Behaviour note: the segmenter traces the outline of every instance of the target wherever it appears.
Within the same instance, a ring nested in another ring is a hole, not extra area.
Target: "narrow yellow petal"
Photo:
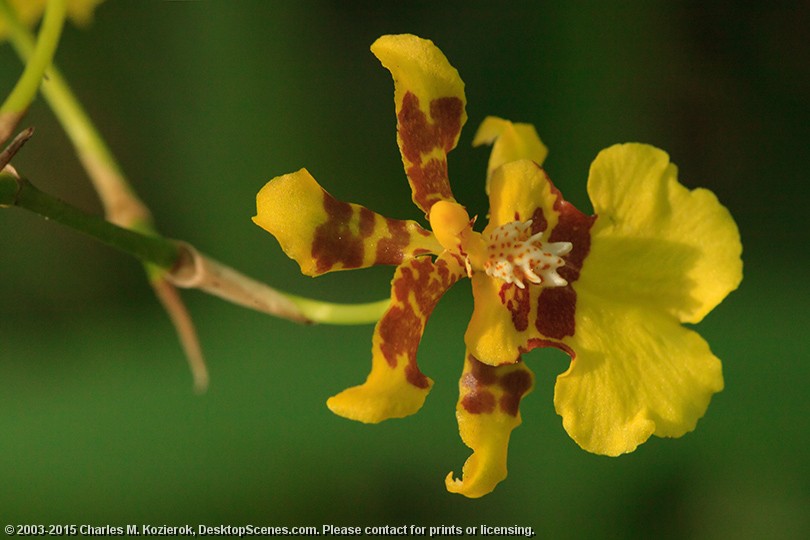
[[[545,242],[558,221],[562,205],[567,204],[560,193],[549,179],[544,170],[531,160],[523,159],[515,161],[507,162],[493,171],[489,192],[490,210],[489,223],[484,233],[510,222],[532,220],[533,232],[545,231],[543,238]]]
[[[445,253],[434,262],[428,257],[422,257],[405,262],[398,268],[392,281],[391,305],[376,326],[372,343],[372,369],[364,384],[350,388],[329,399],[326,404],[334,413],[347,418],[367,423],[377,423],[385,419],[403,417],[414,413],[420,409],[433,382],[420,371],[416,362],[416,353],[427,321],[438,301],[448,288],[466,274],[463,264],[459,257]]]
[[[697,323],[738,286],[742,278],[741,244],[738,229],[728,210],[719,203],[713,193],[705,189],[689,190],[678,182],[676,169],[665,152],[648,145],[624,143],[601,151],[591,166],[588,190],[598,218],[592,230],[592,248],[587,260],[580,285],[609,301],[631,303],[665,310],[684,322]]]
[[[453,201],[447,169],[447,155],[457,144],[461,129],[466,121],[464,85],[456,69],[452,67],[445,56],[431,41],[410,34],[381,36],[371,47],[372,52],[391,73],[394,78],[398,141],[404,165],[411,187],[414,202],[427,215],[433,203],[439,200]]]
[[[671,315],[632,304],[606,304],[600,299],[582,291],[576,317],[577,333],[564,341],[576,354],[569,369],[557,379],[554,401],[557,412],[562,416],[565,429],[582,448],[592,452],[613,456],[632,451],[652,434],[664,437],[678,437],[694,429],[699,418],[703,416],[713,394],[723,389],[722,366],[699,334],[685,328]]]
[[[548,154],[548,150],[539,137],[533,125],[524,123],[514,123],[498,117],[489,116],[481,123],[473,141],[474,146],[486,144],[493,145],[488,164],[486,188],[488,194],[490,187],[490,178],[495,169],[506,163],[522,159],[528,159],[541,166]]]
[[[441,252],[442,248],[431,233],[414,222],[387,218],[359,205],[339,201],[323,190],[305,168],[296,172],[277,177],[266,184],[257,195],[257,214],[252,220],[276,237],[285,253],[299,263],[303,274],[315,276],[331,271],[367,267],[380,264],[397,265],[418,255]]]
[[[460,395],[457,407],[457,420],[462,441],[474,451],[464,464],[461,479],[454,479],[452,471],[445,480],[448,491],[475,498],[488,494],[507,476],[507,451],[511,431],[521,423],[519,404],[523,396],[530,392],[533,386],[533,374],[522,362],[496,368],[483,364],[467,353],[463,372],[459,385]]]

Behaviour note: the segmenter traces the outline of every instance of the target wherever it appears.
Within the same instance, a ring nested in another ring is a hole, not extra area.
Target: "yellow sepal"
[[[434,236],[415,222],[387,218],[359,205],[339,201],[326,192],[304,168],[296,172],[277,177],[266,184],[257,195],[257,215],[253,218],[254,222],[275,236],[285,253],[298,262],[304,275],[316,276],[330,271],[368,267],[380,264],[396,265],[415,256],[443,251]]]
[[[409,34],[381,36],[371,47],[371,51],[392,74],[395,87],[395,107],[397,115],[397,138],[405,170],[411,186],[413,202],[428,215],[433,203],[439,200],[454,201],[450,186],[447,168],[447,155],[457,144],[461,129],[466,121],[464,85],[456,69],[452,67],[445,56],[431,41]]]
[[[522,159],[529,159],[541,167],[548,154],[548,149],[540,139],[533,125],[524,123],[516,123],[494,116],[490,116],[485,118],[479,127],[473,141],[473,146],[478,146],[486,144],[493,145],[488,164],[486,188],[486,192],[489,193],[490,187],[490,178],[493,172],[503,164]]]
[[[375,327],[372,343],[372,369],[366,381],[361,385],[350,388],[329,399],[326,404],[334,413],[347,418],[367,423],[376,423],[389,418],[399,418],[418,412],[434,382],[419,370],[416,361],[416,354],[426,323],[439,299],[449,287],[466,274],[463,264],[459,257],[445,253],[434,262],[427,256],[405,262],[397,270],[392,281],[391,305]]]
[[[562,202],[562,197],[550,181],[544,170],[528,158],[515,161],[510,161],[495,169],[491,177],[489,197],[490,205],[489,223],[484,233],[512,221],[524,221],[533,220],[534,227],[539,231],[546,231],[542,238],[545,242],[559,220],[559,206]]]
[[[475,498],[488,494],[507,476],[507,452],[511,431],[521,423],[519,408],[520,399],[533,389],[533,374],[522,362],[496,368],[482,364],[468,353],[459,386],[460,394],[456,414],[462,441],[474,451],[464,464],[461,479],[455,479],[452,472],[445,478],[448,491]]]

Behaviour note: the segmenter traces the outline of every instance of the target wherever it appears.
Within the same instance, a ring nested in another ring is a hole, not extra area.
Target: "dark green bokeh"
[[[195,292],[186,293],[213,375],[209,394],[196,397],[176,338],[135,261],[14,208],[0,214],[0,523],[125,523],[315,525],[323,524],[528,525],[547,538],[804,538],[809,535],[810,475],[807,470],[808,422],[808,274],[805,163],[810,132],[810,14],[806,2],[759,8],[705,2],[502,2],[144,2],[107,0],[89,29],[67,28],[56,58],[166,235],[190,241],[202,250],[286,291],[341,301],[367,301],[386,296],[391,268],[307,278],[300,275],[272,238],[252,224],[255,192],[271,177],[306,166],[331,193],[391,216],[416,219],[395,142],[391,79],[367,49],[380,34],[409,32],[433,39],[467,82],[469,124],[450,160],[454,192],[474,213],[486,213],[483,181],[488,151],[470,147],[475,127],[488,113],[535,124],[551,151],[545,167],[569,200],[589,210],[585,186],[589,164],[599,150],[617,142],[644,141],[668,150],[685,185],[710,187],[737,218],[744,242],[745,281],[698,329],[724,363],[726,383],[695,432],[677,440],[653,439],[629,456],[612,459],[585,454],[567,437],[552,407],[554,379],[568,363],[556,350],[527,354],[538,385],[522,407],[524,423],[512,436],[509,478],[485,499],[470,500],[444,492],[443,476],[460,468],[469,451],[458,438],[453,411],[471,301],[468,282],[453,288],[432,318],[421,349],[421,366],[437,382],[422,412],[410,418],[368,427],[333,416],[324,405],[326,397],[363,380],[368,370],[371,328],[301,327],[238,308]],[[64,135],[40,99],[25,120],[38,131],[14,163],[40,187],[95,213],[100,209]],[[0,91],[7,92],[22,68],[6,44],[0,51]]]

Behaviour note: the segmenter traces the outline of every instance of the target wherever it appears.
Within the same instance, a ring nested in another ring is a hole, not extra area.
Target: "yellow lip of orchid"
[[[394,77],[397,140],[415,204],[427,215],[432,232],[414,222],[388,219],[360,206],[335,200],[304,170],[273,179],[258,193],[256,223],[272,233],[307,275],[387,263],[397,266],[391,284],[391,305],[375,327],[372,343],[372,369],[365,382],[331,397],[326,403],[335,414],[371,424],[417,412],[434,382],[417,368],[416,352],[429,316],[446,290],[463,277],[471,277],[475,304],[465,336],[466,351],[456,411],[461,438],[472,450],[459,479],[447,475],[446,489],[470,497],[484,496],[506,477],[507,446],[512,430],[520,424],[519,401],[533,389],[534,377],[521,356],[536,347],[557,347],[572,357],[571,367],[556,380],[554,403],[568,433],[585,450],[610,456],[629,452],[652,435],[675,437],[692,430],[714,394],[723,388],[721,364],[698,334],[681,324],[698,322],[742,280],[741,246],[736,225],[728,212],[708,190],[687,190],[677,180],[677,170],[664,152],[644,144],[617,145],[601,152],[592,165],[587,187],[597,215],[587,216],[565,201],[541,167],[548,152],[532,126],[489,116],[481,125],[473,144],[493,144],[485,185],[490,201],[489,222],[482,232],[473,231],[474,220],[454,198],[449,183],[447,155],[455,146],[466,117],[463,81],[433,42],[410,35],[379,37],[371,49]]]

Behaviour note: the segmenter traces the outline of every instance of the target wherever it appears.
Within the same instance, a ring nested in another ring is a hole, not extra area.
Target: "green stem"
[[[153,281],[159,278],[163,271],[169,271],[179,262],[182,250],[177,244],[154,233],[150,213],[131,188],[114,157],[64,78],[55,66],[50,67],[46,84],[42,84],[42,92],[72,142],[98,193],[104,207],[107,220],[87,214],[38,190],[26,180],[19,180],[4,173],[0,178],[0,204],[21,206],[89,235],[111,246],[133,255],[142,260]],[[367,324],[377,322],[389,304],[388,300],[363,304],[335,304],[277,292],[295,305],[303,316],[312,322],[331,324]],[[9,30],[11,42],[21,59],[30,64],[37,54],[32,35],[9,7],[6,0],[0,0],[0,15],[5,17]],[[124,225],[136,231],[117,226],[113,223]],[[49,5],[49,11],[58,9]]]
[[[42,24],[35,47],[32,48],[23,73],[14,88],[0,108],[0,113],[25,111],[33,100],[42,81],[46,69],[50,66],[59,41],[66,14],[66,0],[50,0],[47,5]],[[13,20],[11,9],[6,0],[0,0],[0,14],[6,20]]]
[[[154,265],[172,275],[189,253],[189,249],[176,242],[154,234],[145,234],[118,226],[102,218],[85,212],[61,200],[41,191],[25,179],[21,179],[3,171],[0,175],[0,206],[16,206],[33,212],[90,236],[110,246],[136,257],[146,264]],[[389,300],[360,304],[337,304],[286,294],[254,281],[224,266],[218,269],[215,279],[207,281],[216,285],[215,290],[205,286],[206,280],[202,280],[200,289],[222,296],[221,291],[228,288],[222,282],[230,280],[240,291],[253,292],[259,297],[266,298],[268,293],[283,297],[297,308],[297,318],[316,323],[343,325],[369,324],[378,321],[389,305]],[[239,302],[240,304],[258,309],[254,302]],[[210,261],[200,266],[205,267]]]
[[[70,139],[102,203],[107,220],[117,225],[147,233],[154,232],[150,210],[140,200],[130,186],[111,152],[86,113],[55,66],[51,66],[48,77],[42,85],[42,91],[52,110]],[[165,270],[153,263],[143,262],[150,283],[176,329],[187,356],[198,389],[205,388],[208,379],[196,332],[187,309],[172,287],[164,279]],[[2,13],[9,29],[10,39],[19,56],[29,67],[39,53],[33,50],[33,39],[27,27],[21,23],[14,9],[10,9],[7,0],[0,0],[4,9]],[[15,125],[23,113],[0,114],[0,128]],[[63,4],[65,0],[50,0],[49,10],[57,9],[51,4],[58,2]],[[49,25],[46,12],[43,28]]]
[[[311,321],[336,325],[357,325],[374,323],[381,318],[390,304],[390,299],[360,304],[336,304],[314,300],[285,293],[286,297],[293,302],[304,316]]]
[[[148,210],[131,188],[112,153],[95,127],[92,121],[71,90],[67,82],[54,64],[48,71],[47,80],[42,84],[41,91],[76,149],[78,155],[89,175],[105,209],[106,218],[116,223],[144,231],[152,231],[151,216]],[[10,41],[18,55],[28,66],[36,56],[33,36],[8,5],[6,0],[0,0],[0,6],[4,7],[0,12],[8,26]]]
[[[171,269],[181,255],[180,247],[175,243],[159,236],[150,236],[115,225],[102,218],[85,212],[59,199],[41,191],[23,177],[19,179],[8,173],[0,173],[0,205],[17,206],[28,210],[90,236],[110,246],[132,255],[142,261],[156,265],[166,270]]]
[[[66,11],[66,0],[51,0],[47,6],[36,44],[32,49],[30,57],[20,78],[0,108],[0,142],[5,141],[11,134],[33,100],[43,80],[46,71],[51,64],[57,47],[65,19]],[[9,22],[13,34],[15,30],[12,21],[16,20],[16,16],[6,0],[0,0],[0,17]]]

